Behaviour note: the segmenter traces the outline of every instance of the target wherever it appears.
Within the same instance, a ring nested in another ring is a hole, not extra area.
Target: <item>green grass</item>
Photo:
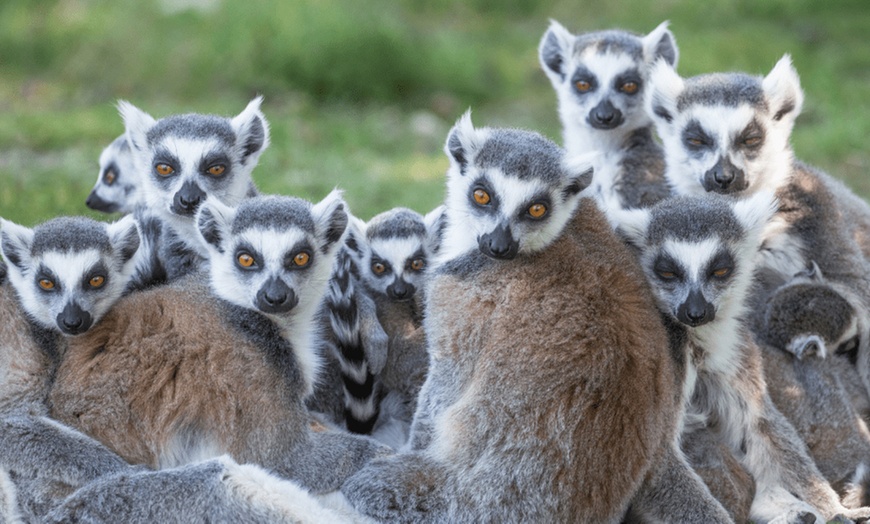
[[[88,214],[83,202],[96,177],[98,152],[124,129],[114,107],[117,98],[127,99],[157,117],[188,110],[234,115],[258,92],[266,97],[263,109],[272,127],[272,144],[255,171],[255,179],[261,190],[319,199],[335,186],[343,188],[354,212],[364,219],[398,204],[425,212],[443,200],[443,175],[448,163],[441,149],[449,126],[470,106],[476,124],[532,128],[559,140],[555,96],[537,62],[537,44],[552,17],[575,32],[616,26],[645,33],[667,18],[680,46],[680,73],[685,76],[718,70],[740,70],[764,75],[785,52],[792,54],[806,93],[805,107],[792,138],[798,156],[843,179],[862,196],[870,196],[870,152],[864,142],[870,134],[870,46],[866,39],[870,10],[862,0],[818,3],[808,0],[690,2],[673,0],[653,3],[636,0],[543,1],[375,0],[216,1],[214,10],[166,12],[161,6],[170,0],[4,0],[0,14],[0,216],[30,225],[60,214]]]

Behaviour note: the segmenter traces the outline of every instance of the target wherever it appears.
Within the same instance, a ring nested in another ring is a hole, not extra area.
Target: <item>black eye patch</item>
[[[715,140],[706,132],[698,121],[693,119],[685,127],[682,134],[682,140],[685,146],[692,152],[702,152],[715,146]]]

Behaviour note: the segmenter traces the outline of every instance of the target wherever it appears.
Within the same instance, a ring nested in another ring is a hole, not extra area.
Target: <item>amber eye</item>
[[[621,91],[628,94],[635,94],[638,90],[638,83],[630,81],[622,84],[620,88]]]
[[[163,176],[167,176],[171,175],[174,171],[174,167],[164,163],[160,163],[155,166],[155,169],[159,175]]]
[[[107,185],[111,185],[115,182],[116,178],[116,174],[113,169],[109,169],[105,172],[104,177],[104,181]]]
[[[209,167],[207,171],[209,175],[216,176],[220,176],[224,173],[226,168],[225,166],[221,164],[217,164],[210,167]]]
[[[90,286],[94,288],[98,288],[102,286],[105,282],[105,277],[100,275],[99,275],[92,277],[89,281]]]
[[[54,289],[55,285],[54,282],[48,279],[41,279],[37,282],[41,288],[45,290],[50,290]]]
[[[703,140],[696,138],[690,138],[686,141],[690,144],[694,146],[700,146],[704,145],[704,144]]]
[[[301,252],[296,254],[293,260],[296,266],[303,267],[309,263],[310,259],[310,255],[306,252]]]
[[[423,259],[414,259],[411,263],[411,268],[415,271],[419,271],[423,269],[425,265]]]
[[[492,200],[488,192],[482,189],[476,189],[473,193],[473,197],[475,202],[480,205],[487,205]]]
[[[372,271],[376,274],[381,274],[385,272],[386,268],[386,267],[383,263],[379,262],[374,262],[371,267],[372,267]]]
[[[670,280],[675,278],[676,276],[677,275],[673,272],[667,271],[659,271],[658,274],[660,277],[666,280]]]
[[[255,261],[254,257],[247,253],[243,253],[238,256],[237,260],[239,265],[243,267],[248,268],[254,265]]]
[[[718,278],[721,278],[726,276],[730,274],[731,270],[730,268],[726,267],[722,268],[720,268],[713,271],[712,275]]]
[[[757,136],[752,136],[754,137],[749,137],[744,140],[743,143],[744,146],[753,147],[758,145],[762,142],[762,138]]]
[[[538,203],[539,204],[533,204],[528,210],[529,215],[533,218],[537,219],[541,218],[546,214],[547,210],[546,205]]]
[[[591,83],[587,81],[583,80],[578,80],[575,84],[576,89],[581,92],[586,92],[590,90],[591,88]]]

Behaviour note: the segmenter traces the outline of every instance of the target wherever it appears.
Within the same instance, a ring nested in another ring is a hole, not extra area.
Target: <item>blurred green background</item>
[[[506,1],[484,0],[3,0],[0,4],[0,216],[30,225],[60,214],[90,214],[83,203],[96,177],[98,153],[124,129],[115,107],[117,99],[127,99],[156,117],[191,111],[236,115],[255,94],[265,95],[263,110],[272,127],[272,143],[253,175],[262,191],[320,199],[334,186],[343,187],[354,212],[364,219],[399,204],[425,212],[442,201],[446,160],[441,150],[448,128],[470,106],[477,125],[532,128],[560,142],[555,96],[537,61],[537,44],[552,17],[574,32],[615,27],[646,33],[667,18],[680,48],[679,71],[684,77],[723,69],[765,74],[784,53],[792,53],[807,99],[793,136],[797,156],[844,180],[862,196],[869,196],[870,128],[870,4],[865,0],[726,0],[702,2],[669,0]]]

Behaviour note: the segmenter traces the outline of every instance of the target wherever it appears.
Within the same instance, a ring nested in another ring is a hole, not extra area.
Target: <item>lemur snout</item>
[[[280,278],[272,278],[257,292],[257,307],[262,311],[268,313],[286,313],[295,307],[298,302],[298,298],[292,289],[290,289]]]
[[[193,214],[197,209],[199,205],[206,197],[206,193],[193,181],[186,181],[178,192],[174,195],[172,209],[174,213],[188,216]]]
[[[624,120],[622,112],[615,108],[609,100],[604,100],[591,110],[588,117],[588,121],[593,128],[605,130],[618,127]]]
[[[687,300],[679,306],[677,313],[677,317],[679,321],[690,326],[695,327],[705,324],[711,321],[715,318],[715,308],[706,300],[701,292],[697,290],[694,290],[689,293]]]
[[[415,286],[406,282],[403,279],[399,278],[387,287],[387,294],[391,299],[401,301],[406,300],[412,297],[416,291]]]
[[[91,315],[85,311],[75,302],[71,302],[66,305],[62,311],[57,317],[56,321],[59,328],[63,333],[70,335],[75,335],[83,333],[91,327],[93,320]]]
[[[517,255],[519,247],[518,241],[514,239],[509,226],[499,224],[492,232],[482,235],[479,239],[479,249],[486,255],[492,258],[508,260],[513,258]]]
[[[721,193],[731,193],[741,191],[747,187],[746,177],[744,171],[733,165],[727,157],[722,156],[713,167],[705,173],[703,183],[705,190]]]

